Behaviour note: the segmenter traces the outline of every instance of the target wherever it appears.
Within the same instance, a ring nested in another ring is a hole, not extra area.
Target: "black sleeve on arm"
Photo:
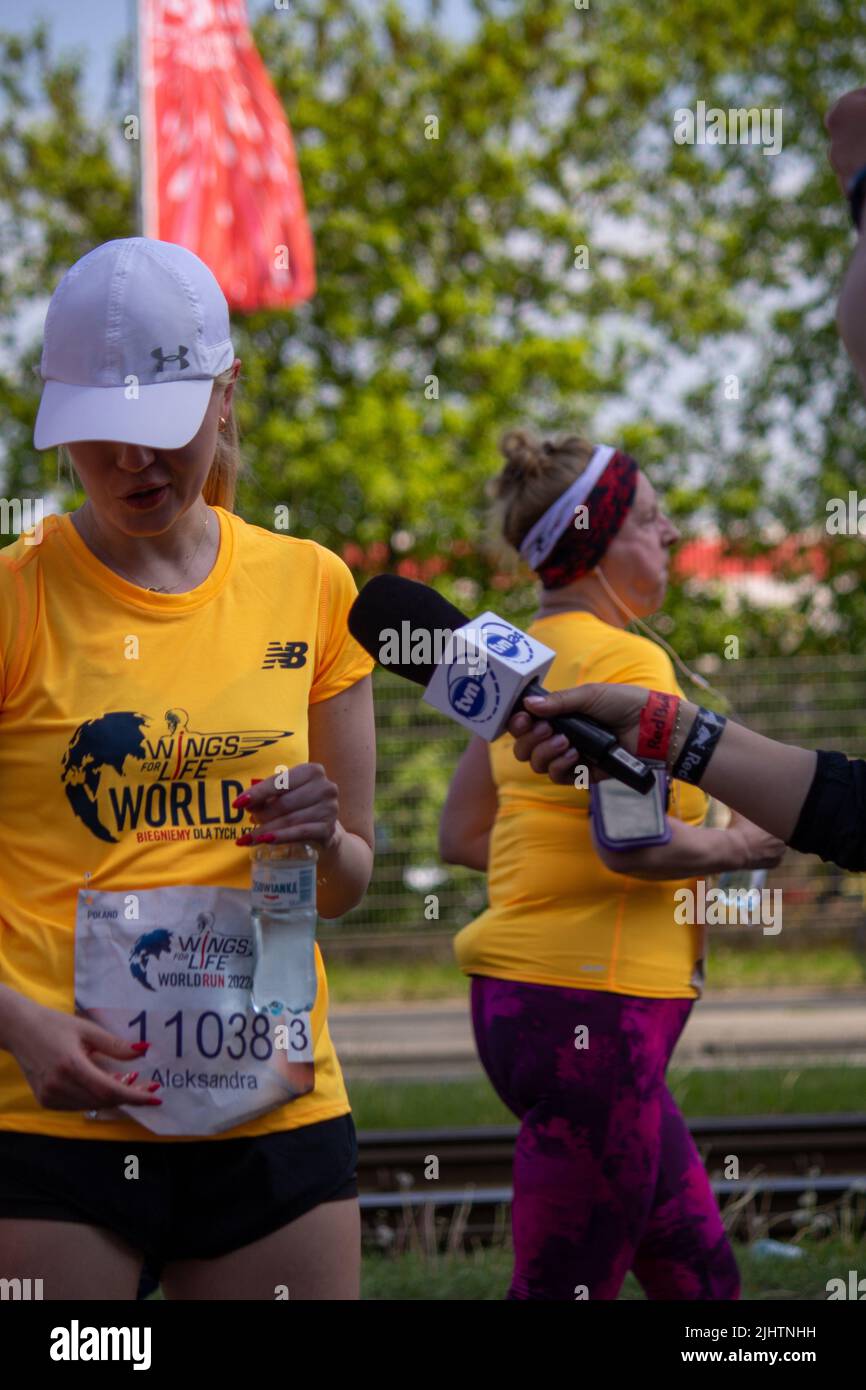
[[[787,843],[794,849],[819,856],[823,860],[853,871],[866,869],[866,763],[862,760],[849,760],[843,753],[818,750],[815,775],[802,807],[798,822]]]

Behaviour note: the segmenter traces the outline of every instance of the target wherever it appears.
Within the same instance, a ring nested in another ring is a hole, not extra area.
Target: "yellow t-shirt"
[[[455,936],[455,949],[459,967],[468,974],[650,997],[693,998],[701,994],[704,928],[675,924],[673,892],[680,887],[695,887],[695,880],[647,881],[611,872],[598,857],[591,839],[588,790],[556,785],[513,757],[513,739],[507,733],[490,746],[490,765],[498,796],[498,808],[490,840],[488,875],[489,908]],[[611,627],[590,613],[574,611],[539,619],[528,631],[558,654],[543,684],[552,691],[589,682],[626,683],[681,694],[668,656],[649,639]],[[703,822],[708,802],[699,788],[677,781],[672,784],[669,814],[695,826]]]
[[[250,855],[233,843],[245,814],[230,804],[253,779],[308,761],[308,705],[332,697],[370,673],[373,663],[346,631],[346,614],[358,591],[342,559],[315,542],[272,534],[217,506],[221,542],[216,562],[203,584],[184,594],[149,593],[118,576],[89,552],[68,515],[45,518],[41,543],[29,545],[24,535],[0,553],[0,786],[6,809],[0,867],[0,981],[50,1009],[73,1013],[74,928],[79,889],[125,891],[183,884],[250,889]],[[351,1109],[327,1023],[328,985],[317,946],[318,993],[312,1015],[315,1089],[213,1138],[241,1137],[290,1129],[346,1113]],[[69,1137],[167,1141],[128,1118],[90,1123],[80,1113],[39,1107],[13,1054],[0,1050],[0,1129]]]

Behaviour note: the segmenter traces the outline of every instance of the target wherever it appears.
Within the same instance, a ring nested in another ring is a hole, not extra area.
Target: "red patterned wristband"
[[[680,697],[669,693],[651,691],[640,715],[637,754],[638,758],[666,760]]]

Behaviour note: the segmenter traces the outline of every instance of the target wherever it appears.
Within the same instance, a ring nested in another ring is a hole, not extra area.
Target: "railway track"
[[[691,1120],[690,1130],[707,1167],[715,1191],[733,1233],[790,1235],[808,1225],[818,1231],[834,1227],[844,1207],[850,1224],[866,1232],[866,1113],[795,1116],[758,1116]],[[507,1229],[511,1190],[511,1165],[517,1125],[474,1128],[360,1132],[359,1137],[359,1186],[366,1241],[386,1245],[423,1226],[427,1232],[464,1245],[487,1240]]]
[[[732,1234],[790,1236],[807,1226],[818,1231],[835,1227],[844,1206],[849,1210],[848,1226],[866,1234],[866,1113],[697,1119],[688,1122]],[[387,1249],[416,1243],[468,1248],[506,1237],[509,1227],[512,1157],[517,1125],[469,1128],[359,1131],[358,1176],[364,1245]],[[159,1281],[147,1270],[143,1274],[138,1298],[149,1296]],[[722,1175],[731,1155],[738,1159],[740,1176],[727,1178]]]

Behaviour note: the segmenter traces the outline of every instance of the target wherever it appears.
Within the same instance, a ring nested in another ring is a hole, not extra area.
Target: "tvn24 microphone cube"
[[[520,696],[533,681],[541,682],[554,660],[556,652],[488,610],[454,631],[450,652],[446,649],[445,658],[436,668],[422,698],[430,705],[486,740],[491,742],[504,732]]]

